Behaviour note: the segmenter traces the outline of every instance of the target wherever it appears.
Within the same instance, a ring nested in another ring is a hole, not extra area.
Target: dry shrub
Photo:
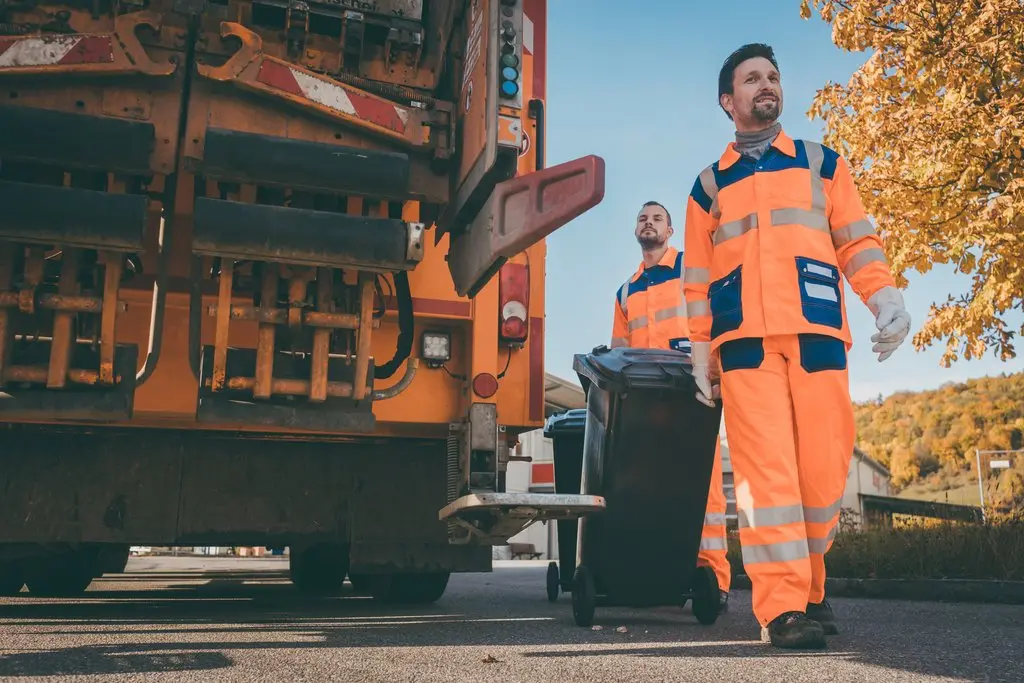
[[[1024,580],[1024,515],[1018,513],[991,518],[984,524],[973,524],[930,519],[910,518],[895,520],[893,528],[872,528],[861,530],[842,528],[825,560],[828,576],[847,578],[912,579],[969,579]],[[744,574],[737,533],[731,532],[729,542],[729,557],[735,574]]]

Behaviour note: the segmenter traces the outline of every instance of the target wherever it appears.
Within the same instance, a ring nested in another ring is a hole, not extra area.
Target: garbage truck
[[[379,599],[426,603],[442,596],[452,572],[490,571],[492,548],[538,520],[574,518],[601,509],[601,498],[506,493],[503,477],[517,436],[544,423],[545,237],[602,201],[605,163],[596,155],[546,165],[546,0],[0,0],[0,594],[80,594],[100,573],[123,569],[129,546],[288,546],[291,579],[302,592],[337,592],[347,578]]]

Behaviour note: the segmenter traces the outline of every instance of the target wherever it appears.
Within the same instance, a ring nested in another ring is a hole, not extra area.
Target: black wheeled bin
[[[671,350],[597,347],[593,352],[574,356],[574,368],[587,394],[581,494],[605,496],[606,508],[602,513],[580,519],[572,591],[573,613],[578,626],[591,626],[596,606],[652,607],[657,606],[682,606],[692,599],[692,612],[701,624],[714,624],[718,615],[718,584],[712,569],[696,566],[721,416],[720,401],[714,409],[698,402],[689,354]]]
[[[584,438],[587,409],[573,409],[547,418],[543,434],[553,442],[554,484],[556,493],[577,495],[581,493],[581,484]],[[557,520],[557,540],[559,555],[558,562],[550,561],[547,573],[547,594],[549,601],[556,602],[561,591],[570,592],[576,563],[576,552],[578,528],[578,519]]]

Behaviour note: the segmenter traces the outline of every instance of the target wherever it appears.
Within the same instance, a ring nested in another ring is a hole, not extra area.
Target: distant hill
[[[916,392],[901,392],[884,399],[854,404],[858,444],[861,449],[890,469],[895,487],[922,494],[913,496],[942,500],[949,489],[949,502],[978,504],[975,468],[975,450],[1010,450],[1024,448],[1024,372],[947,384],[935,390]],[[1000,471],[986,482],[986,501],[1001,503],[1024,502],[1024,453],[1012,458],[1013,469]],[[954,496],[974,495],[972,500],[954,500]],[[986,465],[983,470],[987,475],[990,470]]]

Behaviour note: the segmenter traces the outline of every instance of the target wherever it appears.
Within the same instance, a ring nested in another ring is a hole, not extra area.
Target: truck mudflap
[[[454,537],[451,543],[460,544],[476,543],[502,545],[537,521],[566,520],[576,519],[605,509],[605,500],[602,496],[540,493],[513,493],[482,492],[464,495],[440,510],[438,518],[442,521],[451,521],[470,533]]]
[[[485,286],[507,259],[523,251],[601,202],[605,191],[605,163],[601,157],[590,155],[498,183],[483,208],[465,230],[451,236],[448,264],[457,293],[461,296],[473,297]]]

